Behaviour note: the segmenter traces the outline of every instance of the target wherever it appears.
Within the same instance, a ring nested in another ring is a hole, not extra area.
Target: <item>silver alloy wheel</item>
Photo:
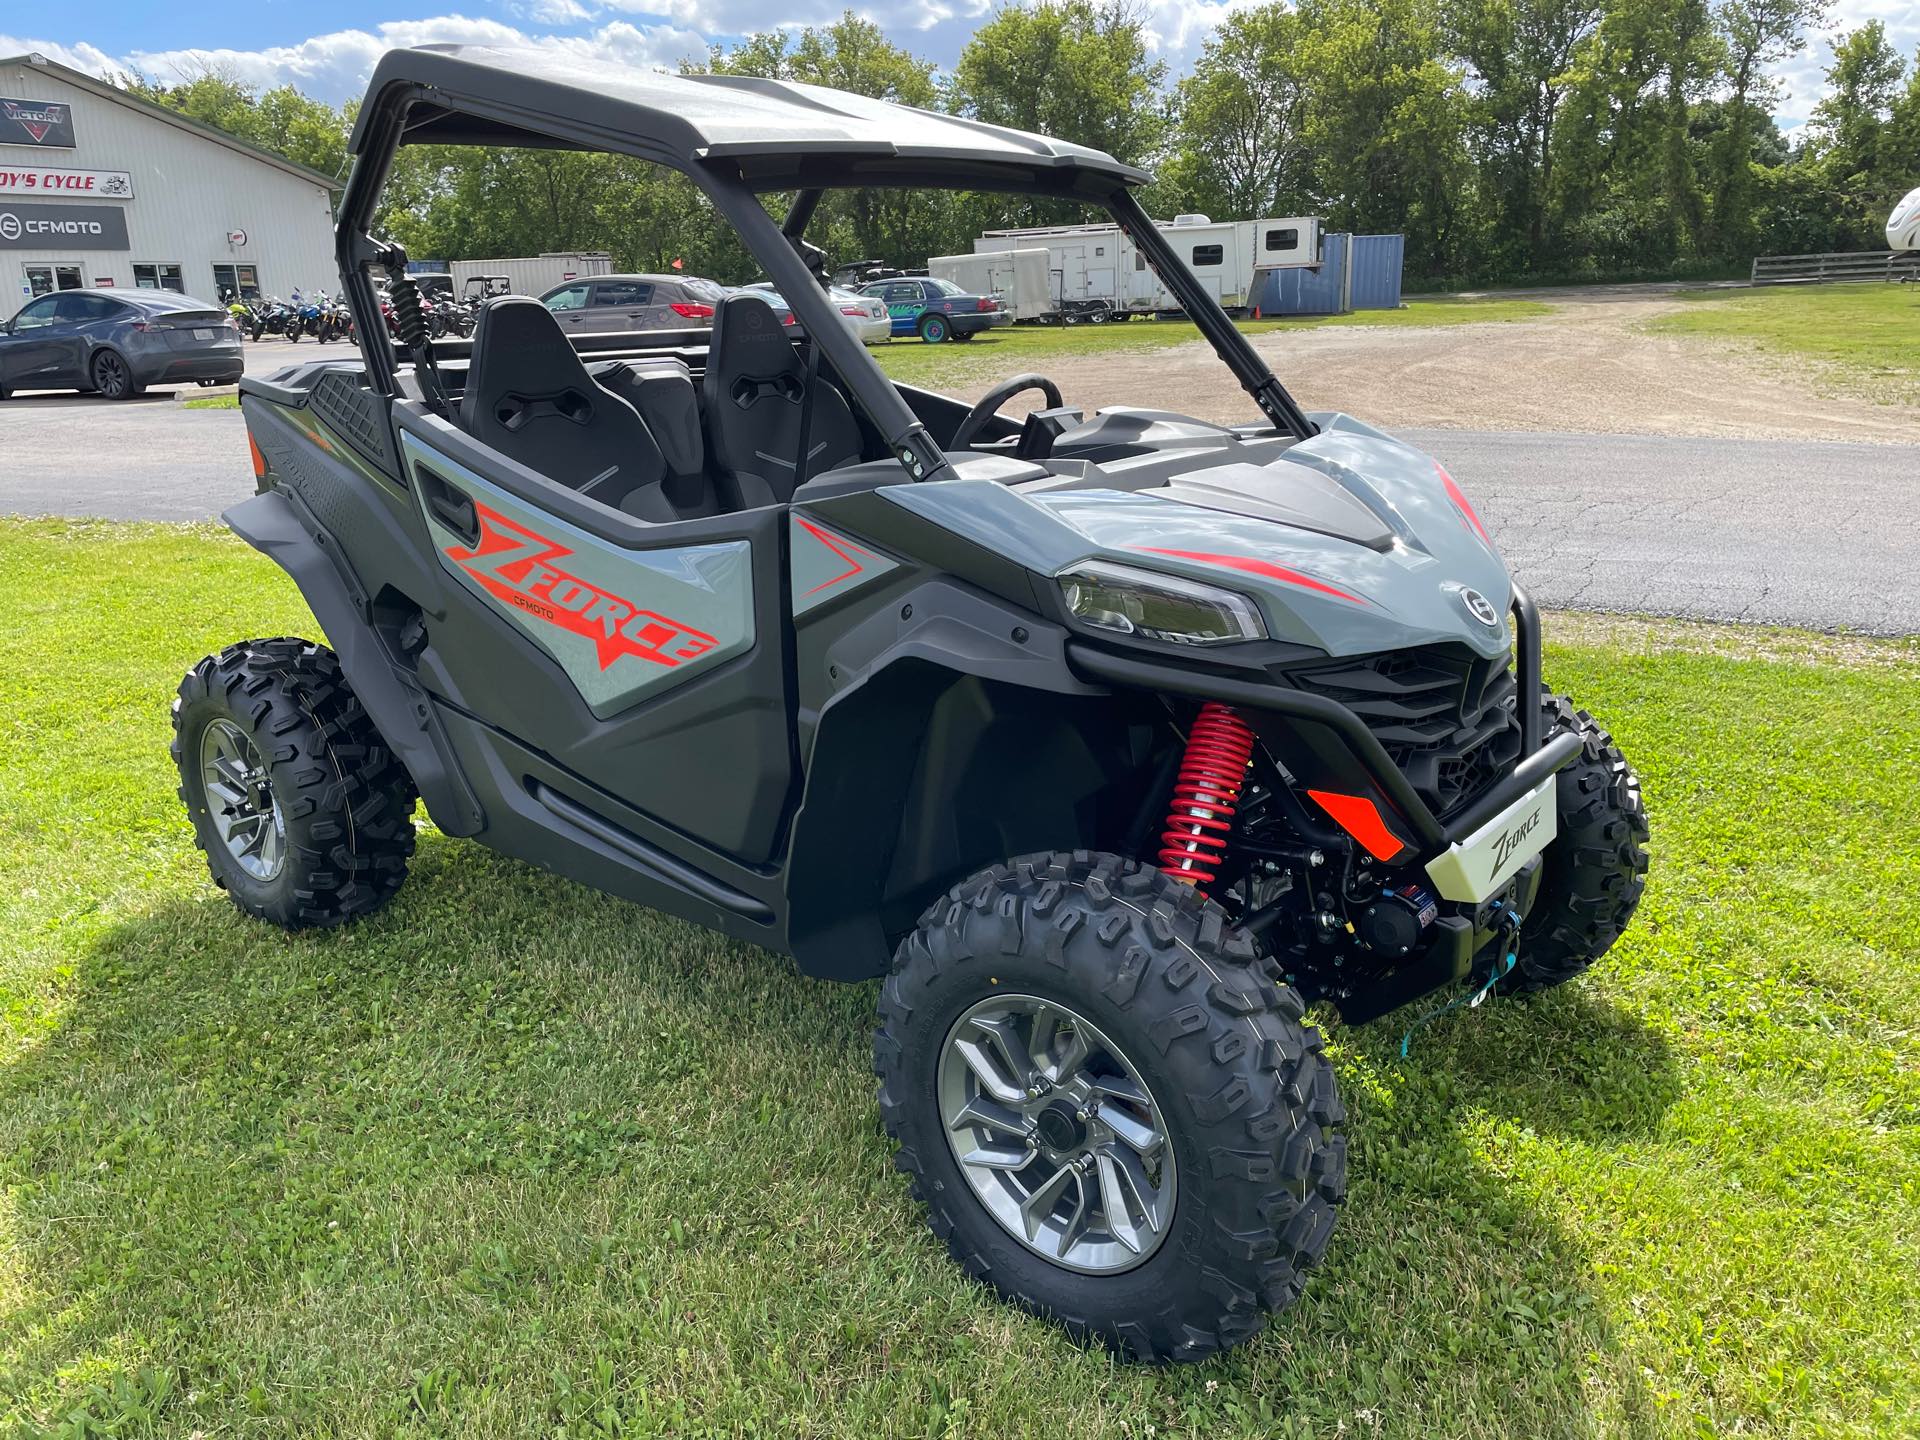
[[[1177,1191],[1176,1165],[1162,1114],[1135,1067],[1102,1032],[1066,1006],[1028,994],[995,994],[969,1008],[952,1026],[943,1045],[936,1082],[943,1127],[964,1176],[988,1212],[1023,1245],[1058,1265],[1087,1274],[1112,1274],[1140,1265],[1159,1248],[1171,1230]]]
[[[284,864],[286,849],[285,823],[273,800],[270,782],[258,752],[249,738],[229,720],[215,718],[205,727],[200,746],[201,771],[208,812],[222,841],[233,858],[251,878],[265,882],[276,878]]]

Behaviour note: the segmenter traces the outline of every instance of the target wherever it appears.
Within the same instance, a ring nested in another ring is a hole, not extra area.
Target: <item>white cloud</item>
[[[431,43],[533,45],[569,54],[674,68],[684,58],[704,56],[710,39],[727,39],[753,30],[830,23],[848,7],[844,0],[700,0],[481,0],[520,17],[525,26],[456,14],[336,31],[291,44],[255,50],[187,49],[115,54],[87,42],[70,45],[0,34],[0,55],[37,50],[62,63],[100,75],[134,67],[165,81],[215,66],[262,87],[288,83],[336,103],[359,94],[379,55],[396,46]],[[1834,0],[1831,28],[1775,72],[1782,91],[1777,112],[1785,124],[1804,120],[1825,90],[1823,70],[1831,59],[1831,36],[1875,18],[1885,23],[1890,38],[1911,64],[1920,45],[1920,5],[1913,0]],[[856,0],[855,8],[910,48],[924,31],[931,58],[949,67],[968,34],[991,10],[996,0]],[[1260,0],[1139,0],[1151,47],[1177,74],[1190,64],[1208,34],[1230,13]]]
[[[708,46],[702,34],[669,25],[642,26],[618,19],[579,35],[531,34],[498,21],[456,15],[385,23],[373,31],[351,29],[315,36],[295,44],[254,50],[220,48],[130,52],[116,57],[92,45],[68,46],[0,34],[0,55],[36,51],[71,67],[99,75],[137,70],[164,83],[216,69],[260,88],[289,84],[311,95],[336,102],[359,96],[380,55],[393,48],[439,43],[537,47],[583,58],[611,58],[630,65],[675,68],[683,58],[705,55]]]

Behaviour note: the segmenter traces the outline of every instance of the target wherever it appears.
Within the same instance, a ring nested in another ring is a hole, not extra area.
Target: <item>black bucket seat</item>
[[[803,404],[809,378],[787,331],[767,301],[754,295],[732,295],[717,306],[703,382],[704,407],[712,451],[720,472],[732,482],[743,508],[787,502],[796,488]],[[845,399],[833,385],[814,379],[808,470],[809,477],[860,459],[862,436]]]
[[[520,295],[491,300],[479,311],[459,418],[473,438],[554,481],[612,506],[634,490],[660,484],[668,469],[659,447],[634,406],[595,383],[551,312],[538,300]]]

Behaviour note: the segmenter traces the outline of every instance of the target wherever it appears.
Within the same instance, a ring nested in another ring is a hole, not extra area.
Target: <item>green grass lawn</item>
[[[1843,387],[1889,403],[1920,403],[1920,286],[1859,283],[1680,292],[1687,309],[1649,322],[1654,331],[1732,340],[1775,356],[1810,359],[1830,368]]]
[[[1642,769],[1654,825],[1655,874],[1636,928],[1595,974],[1552,996],[1455,1013],[1399,1058],[1400,1018],[1332,1036],[1351,1119],[1352,1195],[1325,1267],[1301,1303],[1250,1346],[1194,1369],[1123,1369],[989,1298],[946,1259],[890,1165],[867,1063],[874,990],[799,979],[790,964],[428,832],[397,902],[347,931],[289,937],[241,917],[208,882],[172,792],[166,705],[183,668],[231,638],[313,629],[292,586],[255,554],[213,529],[0,520],[0,1434],[224,1436],[721,1436],[1216,1437],[1914,1434],[1920,1422],[1920,812],[1920,652],[1913,647],[1761,636],[1755,660],[1731,631],[1579,622],[1548,654],[1548,676],[1600,712]]]
[[[239,395],[221,395],[188,399],[182,402],[185,408],[200,410],[223,410],[239,408]]]
[[[1150,349],[1201,341],[1198,328],[1189,321],[1137,319],[1123,323],[1061,327],[1024,325],[988,332],[970,341],[930,346],[916,339],[897,339],[872,349],[882,368],[895,380],[911,384],[943,386],[952,382],[957,370],[1003,373],[1043,366],[1050,360],[1123,351]],[[1410,301],[1400,309],[1358,311],[1344,315],[1237,322],[1242,332],[1253,335],[1329,326],[1400,327],[1515,321],[1551,313],[1551,305],[1524,299],[1470,299],[1435,297]]]

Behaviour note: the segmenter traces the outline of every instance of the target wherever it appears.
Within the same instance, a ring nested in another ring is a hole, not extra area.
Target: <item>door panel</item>
[[[747,539],[637,552],[600,539],[528,503],[410,434],[402,436],[405,460],[443,568],[479,599],[511,622],[558,662],[595,715],[604,718],[751,649],[756,634]]]
[[[12,333],[0,338],[0,370],[9,385],[24,388],[51,388],[58,385],[81,383],[72,373],[68,353],[75,341],[75,327],[63,323],[57,314],[58,298],[50,295],[28,303],[14,320]]]
[[[427,608],[428,645],[419,657],[419,678],[428,690],[679,834],[736,861],[757,866],[774,857],[793,798],[792,724],[786,687],[787,598],[782,569],[782,512],[775,508],[653,526],[595,504],[488,449],[448,423],[404,401],[395,406],[409,488],[447,586]]]

